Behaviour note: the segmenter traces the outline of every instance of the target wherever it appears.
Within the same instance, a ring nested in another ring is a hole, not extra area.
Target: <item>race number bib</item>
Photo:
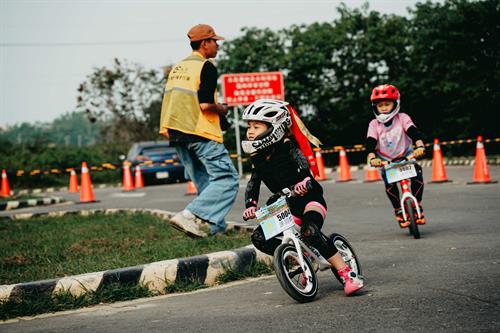
[[[267,240],[281,233],[285,230],[288,229],[294,225],[293,217],[290,210],[284,197],[282,197],[272,204],[261,208],[255,212],[257,220],[262,228],[264,235]]]
[[[407,165],[398,166],[393,168],[387,169],[386,170],[386,175],[388,183],[394,183],[399,181],[405,179],[411,178],[417,176],[416,168],[415,168],[414,164],[405,164]]]

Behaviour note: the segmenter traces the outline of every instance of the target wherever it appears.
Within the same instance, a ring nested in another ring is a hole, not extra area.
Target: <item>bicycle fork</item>
[[[283,231],[283,234],[282,243],[290,243],[290,241],[292,241],[296,249],[297,254],[298,256],[299,264],[302,269],[303,273],[305,273],[307,277],[308,280],[311,281],[313,272],[311,272],[305,262],[303,254],[302,249],[298,236],[300,236],[301,235],[296,235],[296,233],[290,229]]]
[[[410,190],[409,182],[408,179],[404,179],[400,181],[400,183],[402,191],[401,200],[400,202],[402,210],[403,217],[407,217],[406,211],[405,202],[408,198],[409,199],[413,201],[419,220],[421,218],[421,214],[420,207],[417,200]]]

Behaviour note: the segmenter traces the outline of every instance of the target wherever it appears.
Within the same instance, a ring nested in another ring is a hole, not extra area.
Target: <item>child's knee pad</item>
[[[321,214],[323,221],[326,217],[327,209],[320,203],[316,201],[312,201],[308,203],[307,204],[304,209],[305,214],[307,214],[309,212],[317,212],[320,214]]]
[[[259,228],[255,229],[251,236],[251,240],[253,245],[260,251],[272,256],[273,255],[275,250],[281,243],[280,239],[273,238],[269,240],[266,240],[263,232],[261,227],[257,227]]]

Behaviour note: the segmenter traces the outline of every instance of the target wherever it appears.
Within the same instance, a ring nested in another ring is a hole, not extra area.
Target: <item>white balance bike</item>
[[[272,204],[262,207],[256,211],[256,217],[262,228],[266,239],[276,237],[281,238],[282,244],[275,249],[273,260],[275,273],[283,289],[295,300],[302,303],[312,301],[316,296],[318,289],[318,279],[315,271],[331,269],[338,281],[342,284],[344,283],[337,271],[320,253],[317,249],[303,242],[299,226],[295,223],[286,199],[296,193],[285,187],[281,192],[276,194],[280,198]],[[333,243],[350,269],[361,277],[361,266],[353,248],[344,236],[333,233],[326,238]]]

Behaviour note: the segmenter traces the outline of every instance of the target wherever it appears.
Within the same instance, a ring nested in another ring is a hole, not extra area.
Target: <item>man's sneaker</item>
[[[207,233],[200,228],[195,222],[196,216],[192,214],[189,210],[185,209],[178,213],[170,219],[173,227],[179,230],[184,232],[192,237],[206,237]]]
[[[399,224],[400,228],[407,228],[410,224],[410,222],[405,219],[403,215],[402,210],[401,208],[395,210],[395,217],[397,221]]]
[[[348,296],[358,291],[363,287],[364,283],[362,277],[353,271],[351,271],[350,267],[346,265],[345,267],[337,271],[344,283],[344,292],[346,296]]]

